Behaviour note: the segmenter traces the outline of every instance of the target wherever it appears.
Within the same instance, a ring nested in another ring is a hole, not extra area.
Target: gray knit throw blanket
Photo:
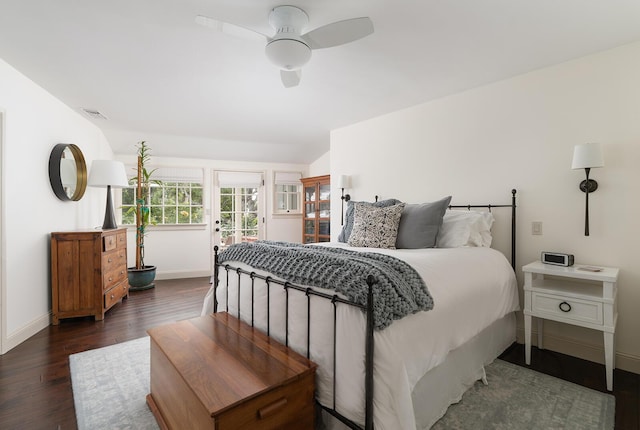
[[[374,298],[374,328],[380,330],[390,325],[393,321],[419,311],[426,311],[433,308],[433,300],[423,280],[413,267],[398,258],[376,253],[360,252],[339,248],[268,241],[233,244],[218,255],[218,262],[238,261],[268,272],[287,281],[304,286],[312,286],[334,290],[343,294],[352,301],[366,306],[368,286],[365,279],[372,274],[377,281],[373,288]]]

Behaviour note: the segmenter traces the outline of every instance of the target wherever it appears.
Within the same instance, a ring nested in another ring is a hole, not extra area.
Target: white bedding
[[[366,248],[349,248],[355,250],[384,253],[405,260],[421,274],[434,300],[434,310],[414,314],[397,321],[384,330],[375,332],[374,375],[374,428],[379,429],[412,429],[416,427],[411,394],[417,382],[431,369],[443,362],[449,352],[464,344],[498,319],[518,309],[518,297],[514,272],[503,254],[490,248],[479,247],[475,248],[440,248],[395,250]],[[358,309],[346,306],[338,306],[338,343],[336,402],[338,412],[358,423],[364,423],[364,314]],[[316,381],[319,402],[332,407],[333,337],[333,306],[326,300],[312,298],[311,358],[319,365]],[[292,291],[289,295],[289,346],[306,355],[307,335],[306,321],[307,309],[305,294]],[[273,283],[270,290],[270,334],[280,341],[284,341],[284,289]],[[255,280],[255,326],[266,331],[266,292],[263,281]],[[251,321],[251,288],[248,282],[241,287],[241,319]],[[235,315],[237,311],[236,272],[229,272],[229,312]],[[219,310],[226,310],[226,273],[221,269],[218,294]],[[203,314],[213,312],[212,291],[205,300]],[[229,261],[233,266],[254,270],[243,264]],[[347,246],[339,243],[331,243],[326,246]],[[255,269],[255,273],[268,274]]]

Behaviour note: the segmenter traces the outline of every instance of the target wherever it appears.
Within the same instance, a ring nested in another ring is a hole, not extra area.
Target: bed
[[[450,404],[455,403],[474,382],[484,378],[484,368],[515,340],[515,312],[518,308],[518,296],[513,268],[515,253],[515,189],[510,205],[477,205],[449,206],[440,218],[440,230],[436,240],[439,247],[394,249],[353,246],[357,241],[310,245],[393,257],[409,264],[423,279],[433,300],[433,309],[414,312],[374,331],[374,289],[379,279],[367,275],[367,298],[353,299],[331,289],[290,282],[282,272],[233,260],[219,261],[216,254],[214,284],[204,301],[203,314],[216,311],[228,311],[316,362],[318,366],[316,381],[316,397],[319,409],[317,428],[428,429],[443,415]],[[451,229],[452,225],[468,227],[469,221],[456,222],[455,217],[470,218],[459,209],[487,220],[485,214],[502,207],[511,207],[511,262],[500,252],[486,245],[491,242],[491,223],[482,231]],[[353,228],[357,236],[359,230],[356,222]]]

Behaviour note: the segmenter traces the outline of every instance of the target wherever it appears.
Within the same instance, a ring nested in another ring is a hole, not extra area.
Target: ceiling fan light
[[[299,69],[309,61],[311,57],[311,49],[304,43],[298,40],[292,39],[276,39],[267,44],[265,51],[267,58],[274,64],[284,70],[295,70]]]

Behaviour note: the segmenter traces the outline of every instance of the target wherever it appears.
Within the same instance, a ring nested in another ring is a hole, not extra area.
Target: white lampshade
[[[113,188],[121,188],[129,186],[124,164],[121,162],[113,160],[94,160],[92,163],[87,184],[93,187],[101,187],[105,188],[110,185]]]
[[[604,167],[604,163],[601,144],[597,143],[587,143],[585,144],[580,144],[575,146],[574,151],[572,165],[572,169],[578,169]]]
[[[351,187],[351,177],[348,175],[340,175],[338,178],[338,182],[337,187],[346,189]]]

